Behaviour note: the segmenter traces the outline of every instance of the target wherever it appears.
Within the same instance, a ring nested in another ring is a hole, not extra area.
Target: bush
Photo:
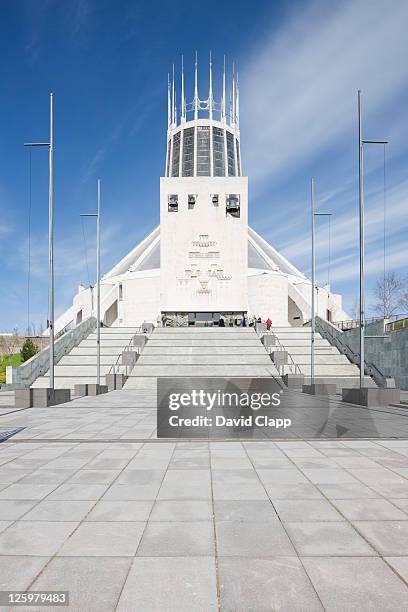
[[[20,351],[22,363],[26,361],[38,353],[38,347],[34,344],[30,338],[27,338],[24,342],[24,343]]]

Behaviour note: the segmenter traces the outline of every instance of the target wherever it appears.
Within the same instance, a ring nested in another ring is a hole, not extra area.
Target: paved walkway
[[[70,612],[145,612],[270,611],[399,611],[408,610],[408,439],[316,439],[192,442],[155,440],[154,393],[148,387],[130,392],[116,392],[97,398],[82,398],[62,407],[26,410],[0,416],[0,429],[26,428],[0,446],[0,589],[70,590]],[[407,418],[400,409],[379,411],[388,432],[403,427]],[[378,413],[343,405],[364,428],[364,416],[376,419]],[[332,400],[332,408],[338,417],[336,400]],[[38,608],[15,608],[32,612]]]

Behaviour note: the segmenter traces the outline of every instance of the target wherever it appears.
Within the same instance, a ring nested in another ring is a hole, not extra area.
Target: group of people
[[[261,317],[257,317],[254,315],[248,317],[245,313],[244,315],[231,315],[227,316],[221,315],[219,319],[218,326],[221,327],[231,327],[238,326],[247,327],[247,326],[256,328],[257,324],[265,323],[267,331],[271,331],[270,330],[272,326],[272,321],[269,316],[264,322]],[[158,315],[156,322],[157,327],[166,327],[167,318],[165,314]]]
[[[266,324],[267,331],[271,331],[270,330],[272,326],[272,321],[268,315],[268,317],[264,322],[261,317],[257,317],[254,315],[251,317],[249,317],[249,326],[252,327],[256,327],[258,323],[259,324],[264,323]]]

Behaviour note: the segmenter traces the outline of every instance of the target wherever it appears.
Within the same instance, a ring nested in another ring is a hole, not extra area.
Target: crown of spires
[[[231,85],[229,92],[230,101],[227,109],[226,91],[227,87],[226,66],[226,59],[224,54],[223,62],[222,81],[222,92],[221,101],[219,102],[214,99],[213,88],[213,71],[212,52],[209,53],[209,82],[208,97],[205,99],[200,99],[199,94],[198,71],[198,54],[196,50],[195,56],[194,75],[194,93],[192,101],[187,103],[185,92],[184,55],[181,56],[181,86],[180,109],[177,108],[177,100],[175,76],[175,68],[174,63],[172,69],[172,80],[170,84],[170,73],[168,76],[168,128],[173,129],[180,123],[184,123],[189,120],[194,119],[198,119],[201,111],[207,112],[209,120],[216,119],[233,127],[239,130],[239,94],[238,73],[235,72],[235,65],[233,63]]]

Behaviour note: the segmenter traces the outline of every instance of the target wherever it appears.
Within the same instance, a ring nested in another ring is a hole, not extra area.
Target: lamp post
[[[315,293],[316,285],[315,254],[315,216],[328,216],[330,220],[332,213],[315,213],[315,183],[314,178],[311,178],[311,217],[312,239],[312,284],[311,307],[311,380],[310,384],[314,386],[315,354]]]
[[[359,247],[360,267],[359,290],[359,330],[360,352],[360,391],[364,386],[365,360],[365,277],[365,238],[364,215],[364,178],[363,174],[364,144],[380,144],[385,145],[389,141],[384,141],[364,140],[362,133],[362,119],[361,96],[361,90],[358,90],[358,122],[359,144]]]
[[[49,230],[48,253],[48,316],[49,338],[49,387],[54,391],[54,235],[54,211],[53,166],[53,93],[50,93],[50,137],[49,142],[24,143],[24,146],[31,147],[49,147]]]
[[[79,216],[84,217],[96,217],[97,221],[96,253],[96,272],[97,280],[96,278],[97,292],[97,362],[97,384],[99,390],[100,382],[100,214],[101,192],[101,182],[98,178],[97,185],[97,213],[84,213]]]

